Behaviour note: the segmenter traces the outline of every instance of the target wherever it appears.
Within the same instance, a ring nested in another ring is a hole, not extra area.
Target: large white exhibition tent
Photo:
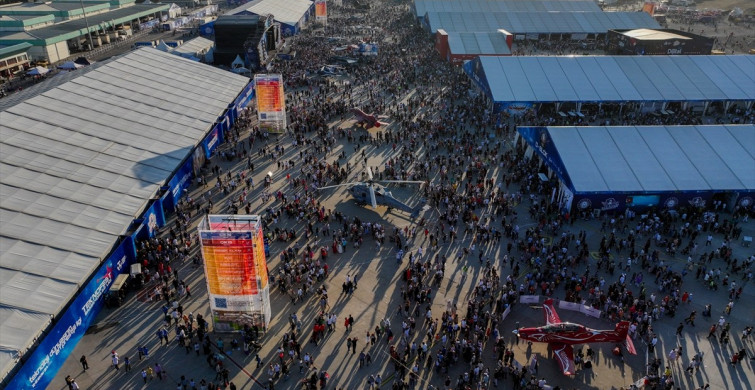
[[[563,164],[563,170],[568,176],[576,193],[602,192],[637,193],[708,191],[755,191],[755,125],[741,125],[655,126],[634,126],[548,127],[548,133]]]
[[[0,272],[0,375],[4,377],[78,291],[100,264],[153,197],[248,83],[248,78],[150,48],[142,49],[56,77],[0,100]]]
[[[479,57],[464,65],[466,72],[476,80],[494,102],[516,102],[539,103],[566,102],[690,101],[755,101],[755,56],[740,55],[726,56],[684,56],[588,56],[566,57]]]
[[[284,1],[278,0],[253,0],[225,13],[228,15],[236,15],[244,13],[248,13],[256,15],[264,15],[271,14],[276,22],[293,26],[297,24],[314,6],[313,2],[309,0],[288,0]]]

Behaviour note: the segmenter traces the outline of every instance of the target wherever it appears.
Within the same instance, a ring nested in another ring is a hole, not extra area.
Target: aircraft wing
[[[550,345],[554,353],[555,357],[561,368],[564,375],[574,375],[576,370],[573,355],[573,349],[571,345],[564,344],[560,343],[551,343]]]
[[[545,317],[546,324],[548,325],[562,323],[554,307],[553,303],[555,302],[550,298],[545,301],[543,305],[543,309]]]

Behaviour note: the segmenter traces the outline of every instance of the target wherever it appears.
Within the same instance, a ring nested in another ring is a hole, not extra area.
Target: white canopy
[[[128,228],[188,155],[248,83],[247,78],[150,48],[144,48],[45,81],[0,101],[0,337],[0,378],[9,371],[17,358],[27,350],[55,316],[59,314]]]
[[[467,73],[475,74],[484,90],[489,91],[491,99],[496,102],[616,102],[639,101],[706,101],[755,100],[755,56],[738,55],[714,56],[604,56],[548,57],[479,57],[465,66]]]
[[[284,1],[278,0],[253,0],[227,12],[228,15],[235,15],[245,13],[260,15],[272,14],[276,22],[283,23],[289,25],[295,25],[313,8],[314,4],[311,0],[288,0]]]
[[[701,125],[694,126],[547,127],[547,131],[563,164],[563,170],[568,176],[575,192],[620,192],[629,193],[681,191],[755,191],[755,125]]]

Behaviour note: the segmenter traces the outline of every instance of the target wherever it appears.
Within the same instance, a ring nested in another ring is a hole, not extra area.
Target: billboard
[[[208,215],[202,219],[198,227],[208,293],[215,329],[219,331],[228,331],[240,329],[246,324],[268,325],[271,315],[267,268],[263,232],[259,216],[249,215]]]
[[[273,121],[285,119],[285,101],[282,77],[280,74],[257,74],[255,77],[255,84],[259,121]]]
[[[260,128],[265,129],[270,132],[283,133],[286,127],[286,117],[285,104],[284,85],[281,74],[256,74],[254,80],[258,114],[258,120]]]
[[[125,237],[121,243],[83,288],[70,306],[58,319],[52,329],[39,344],[7,386],[8,389],[44,389],[48,387],[58,371],[95,319],[103,305],[103,294],[108,291],[116,276],[126,270],[134,260],[134,244],[131,237]]]
[[[211,310],[223,310],[242,311],[251,310],[252,296],[258,294],[257,277],[257,270],[255,264],[252,232],[201,231],[200,235],[202,256],[204,260]]]
[[[327,4],[325,0],[318,0],[316,1],[315,2],[315,11],[316,21],[321,22],[326,22],[327,20]]]

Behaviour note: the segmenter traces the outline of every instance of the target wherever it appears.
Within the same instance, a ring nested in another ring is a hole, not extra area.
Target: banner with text
[[[286,124],[286,115],[285,104],[284,85],[281,74],[256,74],[254,79],[258,116],[259,126],[271,132],[281,133],[285,130]]]
[[[48,387],[58,371],[95,319],[103,305],[103,296],[109,289],[116,277],[130,265],[133,260],[133,241],[131,237],[125,237],[121,243],[108,259],[104,262],[91,280],[84,287],[67,310],[58,319],[50,332],[40,343],[8,385],[7,389],[44,389]]]
[[[520,296],[520,303],[535,304],[539,303],[539,295],[524,295]]]
[[[316,21],[325,23],[327,20],[327,4],[325,0],[319,0],[315,1],[315,11]]]
[[[254,261],[255,251],[253,244],[253,233],[249,231],[238,232],[228,231],[200,231],[200,239],[211,309],[216,310],[239,311],[251,311],[253,307],[253,297],[257,295],[260,287],[257,282],[257,268]]]

